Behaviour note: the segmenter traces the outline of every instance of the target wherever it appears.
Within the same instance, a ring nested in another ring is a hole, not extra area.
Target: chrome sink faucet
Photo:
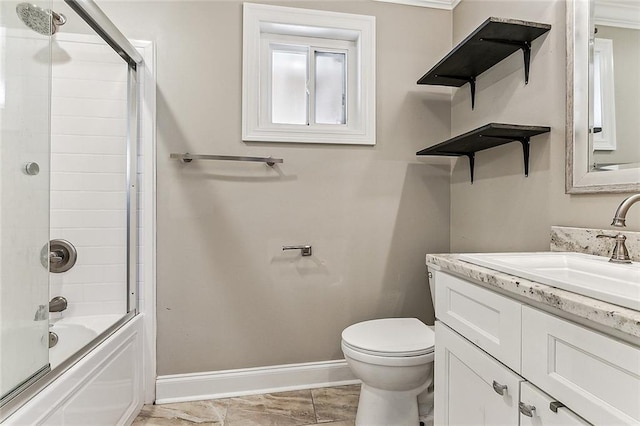
[[[630,263],[632,262],[625,244],[626,237],[620,233],[615,236],[603,235],[599,235],[596,237],[602,238],[600,237],[614,238],[616,242],[610,261],[616,263]],[[640,194],[636,194],[626,198],[621,202],[616,211],[611,225],[618,227],[625,227],[626,215],[630,207],[635,203],[640,201]]]
[[[640,194],[636,194],[627,198],[621,202],[616,211],[611,225],[618,227],[625,227],[626,214],[631,206],[635,203],[640,201]]]

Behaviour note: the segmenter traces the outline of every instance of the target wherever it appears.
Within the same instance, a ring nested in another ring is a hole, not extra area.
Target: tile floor
[[[271,425],[286,426],[303,426],[312,425],[335,426],[353,426],[359,397],[359,385],[295,391],[213,400],[145,406],[134,422],[133,426],[200,425],[244,426],[267,426]]]

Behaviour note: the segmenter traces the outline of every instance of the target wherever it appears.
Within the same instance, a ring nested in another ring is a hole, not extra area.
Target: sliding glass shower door
[[[50,37],[28,29],[18,18],[16,11],[19,2],[2,0],[0,4],[0,399],[0,405],[14,393],[49,369],[48,352],[49,342],[48,321],[49,191],[49,149]],[[34,1],[29,2],[46,9],[50,7],[50,2]]]

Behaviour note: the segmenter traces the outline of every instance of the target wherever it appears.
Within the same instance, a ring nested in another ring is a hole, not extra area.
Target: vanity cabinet
[[[434,386],[435,391],[434,402],[434,425],[517,425],[519,416],[518,407],[519,386],[522,378],[439,321],[436,324],[436,332]]]
[[[436,333],[434,421],[436,425],[585,425],[592,424],[603,425],[640,424],[640,348],[543,311],[454,275],[433,269],[430,274],[435,290]]]
[[[524,305],[522,313],[522,328],[523,332],[522,375],[561,400],[595,424],[609,425],[630,424],[640,424],[640,348],[619,341],[608,336]]]
[[[518,302],[470,283],[458,277],[444,273],[436,272],[437,287],[435,297],[435,310],[436,318],[443,322],[470,341],[516,372],[520,373],[521,345],[521,304]]]

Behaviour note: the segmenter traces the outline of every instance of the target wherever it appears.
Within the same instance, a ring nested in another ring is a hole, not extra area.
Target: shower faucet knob
[[[40,170],[38,163],[34,162],[29,162],[25,164],[25,173],[32,176],[37,175],[39,174]]]

